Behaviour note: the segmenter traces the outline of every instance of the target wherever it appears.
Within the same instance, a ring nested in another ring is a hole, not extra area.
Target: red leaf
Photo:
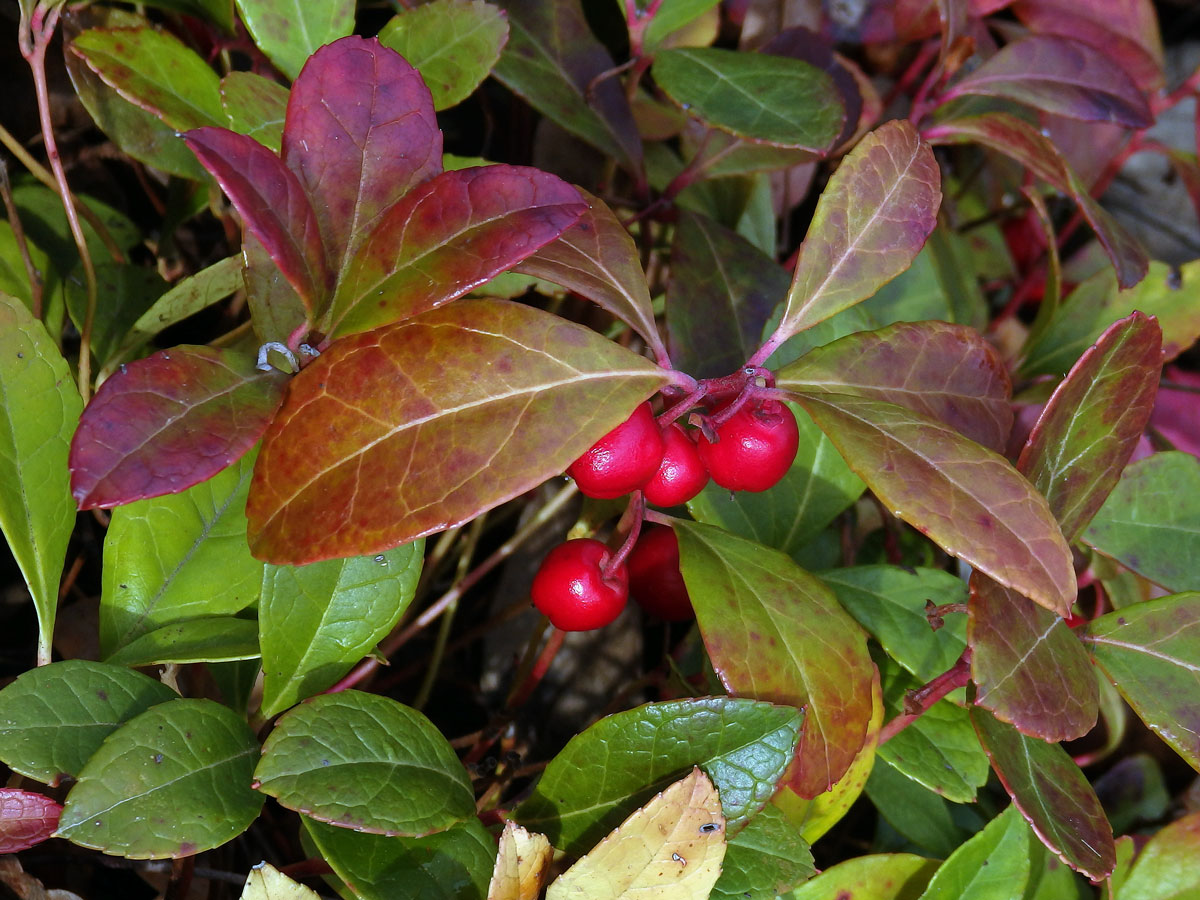
[[[231,351],[185,345],[124,366],[103,384],[84,412],[73,439],[69,460],[73,494],[81,509],[122,505],[137,500],[181,491],[207,479],[244,455],[262,434],[282,399],[286,376],[278,372],[264,373],[256,370],[253,361]]]
[[[58,824],[62,808],[60,804],[42,794],[9,788],[0,788],[0,854],[17,852],[28,849],[53,836]]]
[[[265,435],[247,505],[251,552],[276,564],[304,564],[323,559],[375,553],[470,519],[559,473],[602,435],[627,418],[633,408],[669,381],[665,371],[589,330],[533,308],[502,301],[462,301],[411,319],[341,340],[294,378],[284,405]]]
[[[308,59],[291,89],[282,143],[282,156],[310,197],[322,234],[330,267],[337,274],[348,269],[355,246],[361,243],[379,218],[408,191],[442,172],[442,140],[429,91],[418,72],[396,52],[380,45],[377,40],[350,36],[322,47]]]
[[[341,336],[402,320],[452,300],[516,264],[559,236],[588,209],[577,190],[551,174],[524,167],[497,165],[447,172],[414,189],[385,214],[343,276],[329,312],[325,333]]]
[[[201,163],[216,179],[242,217],[247,230],[260,240],[276,264],[301,297],[310,313],[319,308],[331,287],[315,213],[299,181],[275,154],[251,138],[222,128],[206,127],[189,131],[184,138]]]

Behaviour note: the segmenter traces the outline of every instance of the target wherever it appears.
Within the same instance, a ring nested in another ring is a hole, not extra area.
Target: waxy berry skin
[[[624,564],[618,565],[605,578],[601,571],[612,555],[606,545],[594,539],[585,538],[568,541],[556,547],[547,555],[533,580],[530,593],[534,604],[558,628],[564,631],[585,631],[600,628],[614,621],[625,607],[628,596],[628,571]]]
[[[640,488],[657,472],[663,456],[664,446],[662,435],[648,402],[639,405],[627,420],[604,436],[569,467],[567,472],[576,482],[582,494],[596,499],[610,499],[622,496]]]
[[[630,595],[644,610],[665,621],[672,622],[690,620],[695,614],[680,569],[678,539],[672,527],[647,524],[628,558],[629,585]]]
[[[661,507],[670,507],[680,505],[695,497],[709,481],[709,476],[695,444],[679,424],[673,423],[664,431],[664,451],[662,461],[656,473],[642,488],[648,502]]]
[[[719,441],[711,444],[702,433],[698,441],[699,453],[713,480],[720,486],[733,491],[761,492],[773,487],[787,472],[796,456],[799,440],[798,427],[793,413],[782,403],[772,400],[746,403],[716,429]]]

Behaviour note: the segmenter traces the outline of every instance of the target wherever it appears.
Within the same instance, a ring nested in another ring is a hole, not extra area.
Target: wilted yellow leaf
[[[253,868],[248,878],[240,900],[320,900],[319,895],[311,889],[296,882],[267,863],[263,862]]]
[[[498,853],[486,900],[537,900],[548,873],[553,851],[545,835],[530,832],[510,821],[506,823],[500,838]]]
[[[691,774],[667,788],[631,816],[550,886],[546,900],[632,900],[651,896],[657,900],[706,900],[719,876],[725,852],[725,823],[716,789],[701,770],[695,767]]]

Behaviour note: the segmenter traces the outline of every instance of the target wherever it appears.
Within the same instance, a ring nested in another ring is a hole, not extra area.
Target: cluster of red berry
[[[730,491],[764,492],[784,477],[796,455],[799,438],[795,417],[785,405],[773,399],[752,399],[725,416],[717,415],[710,437],[702,430],[688,430],[675,421],[661,428],[648,403],[642,403],[626,421],[608,433],[567,469],[585,496],[610,500],[640,490],[648,503],[664,507],[678,506],[697,496],[710,479]],[[531,590],[534,605],[557,627],[567,631],[591,630],[609,624],[620,614],[630,593],[645,610],[669,622],[690,618],[693,610],[680,572],[678,542],[673,529],[663,526],[647,526],[632,545],[615,554],[601,541],[589,538],[568,541],[549,552],[536,575]]]

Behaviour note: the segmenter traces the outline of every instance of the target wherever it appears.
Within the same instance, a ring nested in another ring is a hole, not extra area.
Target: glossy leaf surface
[[[674,526],[679,540],[681,568],[713,668],[730,693],[805,708],[805,726],[797,753],[799,772],[788,783],[802,797],[812,797],[827,790],[844,775],[864,743],[871,714],[871,685],[876,671],[866,649],[865,634],[839,606],[829,589],[783,554],[707,525],[679,522]]]
[[[259,745],[244,720],[224,706],[204,699],[178,699],[153,707],[119,727],[88,761],[67,798],[56,835],[78,844],[133,859],[188,857],[220,845],[244,831],[259,814],[264,799],[249,787]]]
[[[379,552],[473,517],[560,472],[605,433],[627,418],[631,409],[667,382],[666,374],[647,361],[584,328],[531,308],[502,301],[459,302],[413,319],[338,342],[294,379],[287,401],[265,437],[248,509],[253,551],[274,564],[300,564],[326,558]]]
[[[466,99],[487,76],[497,61],[508,36],[506,16],[496,7],[481,0],[435,0],[429,3],[405,10],[388,22],[379,33],[379,43],[396,51],[418,70],[432,94],[434,106],[437,110],[447,109]]]
[[[82,660],[64,660],[24,672],[0,692],[0,760],[17,773],[55,787],[64,776],[76,777],[104,739],[122,724],[152,706],[176,698],[176,693],[160,682],[123,667]]]
[[[975,330],[942,322],[901,322],[870,332],[852,334],[813,350],[779,371],[775,380],[779,388],[805,393],[823,392],[855,395],[895,403],[949,425],[972,440],[1000,453],[1004,449],[1012,426],[1011,385],[1004,364],[990,344]]]
[[[1029,878],[1032,851],[1030,830],[1015,806],[1010,806],[977,835],[959,847],[936,872],[922,895],[922,900],[1020,900],[1024,895],[1025,886]]]
[[[276,153],[280,150],[289,91],[278,83],[262,76],[250,72],[232,71],[221,79],[221,98],[227,121],[223,123],[232,130],[249,136]]]
[[[864,484],[850,469],[829,440],[802,408],[792,406],[800,434],[799,449],[791,468],[771,490],[763,492],[730,492],[711,482],[687,505],[692,517],[706,524],[715,525],[735,534],[795,557],[838,515],[852,504],[863,492]]]
[[[657,84],[674,102],[707,124],[746,139],[782,147],[823,151],[829,148],[841,132],[845,115],[832,80],[826,72],[798,59],[715,48],[701,47],[662,50],[655,54],[652,72]]]
[[[1076,588],[1071,553],[1044,500],[1002,457],[965,439],[949,427],[893,404],[845,395],[812,395],[797,397],[858,474],[889,509],[943,547],[1006,586],[1012,587],[1049,609],[1066,614],[1075,598]]]
[[[49,662],[58,598],[58,590],[68,543],[75,524],[74,506],[65,474],[70,438],[79,420],[82,404],[67,364],[49,334],[20,301],[0,293],[0,527],[32,597],[39,621],[38,654],[40,661]]]
[[[354,26],[354,3],[350,0],[236,0],[240,16],[257,45],[288,78],[296,79],[307,59],[323,45],[350,34]]]
[[[114,511],[105,540],[100,619],[100,650],[106,656],[159,626],[188,619],[235,614],[258,600],[262,577],[262,563],[252,557],[246,545],[246,520],[244,509],[253,463],[252,455],[185,492],[126,505]]]
[[[419,712],[382,696],[349,690],[320,696],[282,717],[264,744],[262,758],[254,772],[255,787],[287,806],[320,821],[377,834],[418,836],[445,829],[474,815],[474,799],[468,775],[442,734]]]
[[[171,129],[183,131],[224,121],[217,74],[192,50],[166,31],[145,27],[125,29],[90,29],[79,34],[71,44],[71,50],[80,56],[96,74],[128,101],[160,117]]]
[[[653,345],[660,340],[647,285],[637,248],[631,236],[614,213],[602,200],[582,190],[577,190],[589,208],[558,238],[545,245],[517,265],[513,270],[553,282],[578,293],[628,324]]]
[[[345,335],[408,318],[460,296],[522,260],[559,235],[587,209],[576,190],[553,175],[525,167],[496,165],[447,172],[413,190],[385,213],[342,279],[327,318],[330,334]]]
[[[408,192],[441,172],[441,138],[429,92],[418,72],[395,51],[382,46],[377,40],[347,37],[316,51],[291,89],[282,143],[282,158],[309,197],[320,229],[331,273],[343,279],[356,267],[355,256],[386,212]]]
[[[460,900],[464,897],[483,898],[496,851],[495,840],[473,815],[466,821],[447,830],[419,838],[395,837],[361,833],[303,818],[304,830],[337,876],[354,889],[354,895],[364,900],[394,900],[398,897],[417,897],[423,900]]]
[[[897,121],[885,124],[861,140],[841,164],[822,193],[798,261],[781,329],[788,336],[806,329],[867,298],[910,265],[934,227],[941,200],[940,174],[932,152],[907,122]]]
[[[1082,42],[1058,36],[1031,35],[1007,45],[976,69],[960,80],[945,94],[948,98],[971,94],[1001,97],[1030,105],[1047,112],[1089,121],[1113,122],[1135,129],[1151,126],[1153,117],[1145,98],[1132,80],[1107,54]]]
[[[325,561],[305,566],[266,566],[259,608],[259,624],[263,654],[263,715],[271,716],[331,686],[392,630],[412,599],[422,567],[424,542],[419,540],[378,555]]]
[[[856,900],[917,900],[940,863],[936,860],[905,853],[860,856],[831,867],[795,891],[791,896],[792,900],[843,900],[848,896]]]
[[[691,773],[652,798],[549,886],[545,900],[564,900],[582,895],[597,900],[628,900],[648,894],[663,900],[684,900],[708,896],[721,873],[721,865],[726,853],[725,824],[717,791],[709,778],[697,767]]]
[[[12,788],[0,788],[0,853],[14,853],[31,848],[52,836],[57,826],[62,807],[51,798],[39,793]]]
[[[999,722],[987,711],[975,707],[972,718],[982,743],[1007,791],[1042,842],[1072,868],[1094,880],[1106,877],[1115,866],[1115,851],[1112,831],[1100,803],[1086,778],[1061,746],[1022,735],[1011,727]]]
[[[112,664],[136,667],[170,663],[223,662],[252,659],[260,657],[257,625],[253,620],[221,616],[188,620],[163,626],[141,635],[108,657],[107,661]]]
[[[318,222],[313,206],[296,175],[272,152],[252,138],[226,129],[208,127],[189,132],[184,138],[201,163],[217,180],[242,218],[247,231],[259,240],[279,269],[301,298],[310,312],[320,307],[331,286],[331,277],[327,269]]]
[[[1120,900],[1185,900],[1200,890],[1200,814],[1193,812],[1169,824],[1153,835],[1140,851],[1127,878],[1120,887],[1117,896]]]
[[[1177,450],[1157,454],[1129,465],[1082,538],[1089,545],[1152,581],[1172,591],[1200,590],[1200,574],[1192,562],[1200,552],[1200,459]]]
[[[553,849],[545,835],[530,832],[509,820],[500,835],[497,854],[487,895],[487,900],[537,900],[548,876],[553,855]]]
[[[1200,706],[1197,702],[1200,685],[1200,593],[1183,593],[1144,602],[1108,614],[1090,623],[1083,638],[1095,660],[1146,724],[1176,750],[1193,768],[1200,769]]]
[[[812,855],[799,827],[774,806],[768,805],[739,832],[728,841],[720,877],[709,896],[714,899],[772,896],[783,894],[810,878],[814,872]]]
[[[650,704],[604,718],[571,739],[549,764],[529,797],[514,812],[514,818],[529,829],[545,833],[556,847],[576,855],[585,852],[642,803],[693,765],[699,765],[717,786],[729,830],[734,833],[769,800],[792,759],[803,718],[797,709],[726,697],[710,697]],[[598,756],[606,761],[602,768],[591,764]]]
[[[642,169],[642,147],[637,127],[619,79],[608,78],[592,81],[615,66],[611,56],[591,32],[578,0],[545,3],[541,0],[505,0],[500,4],[508,13],[511,36],[492,74],[545,116],[619,162],[635,175]]]

